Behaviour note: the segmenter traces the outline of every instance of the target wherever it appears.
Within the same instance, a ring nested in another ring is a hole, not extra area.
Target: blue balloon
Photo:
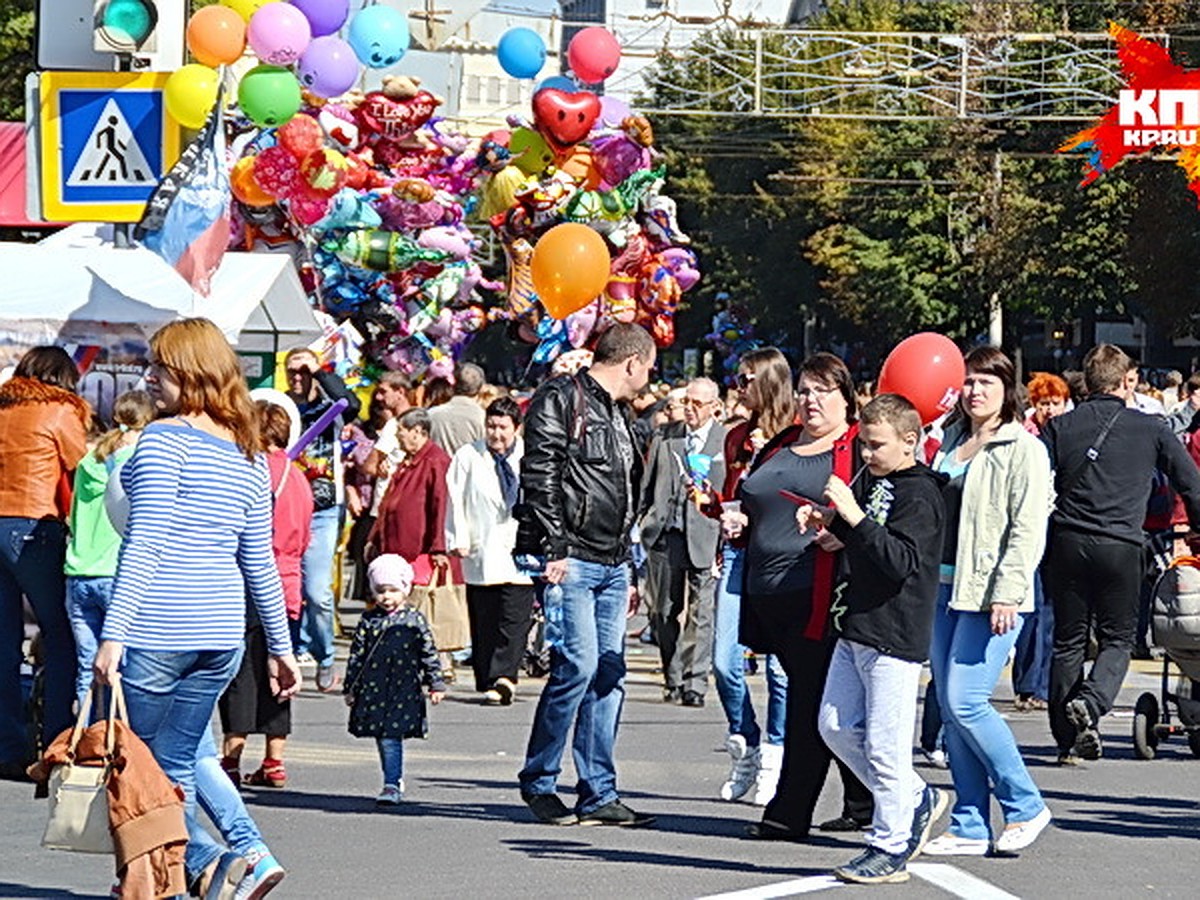
[[[497,46],[497,58],[504,71],[515,78],[533,78],[541,71],[546,59],[546,46],[540,35],[528,28],[518,27],[506,31],[501,37]]]
[[[560,75],[549,77],[540,82],[535,90],[535,94],[546,89],[555,89],[572,93],[577,91],[578,87],[574,80],[566,76]]]
[[[381,69],[395,65],[407,51],[410,40],[409,28],[405,16],[390,6],[374,5],[365,8],[355,14],[350,24],[347,40],[360,62],[367,67]]]

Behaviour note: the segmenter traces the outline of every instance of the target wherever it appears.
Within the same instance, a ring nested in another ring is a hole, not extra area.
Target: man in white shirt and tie
[[[652,625],[660,651],[664,675],[664,701],[702,708],[711,664],[715,594],[714,566],[719,536],[719,522],[704,515],[689,498],[689,485],[723,484],[725,427],[714,419],[721,406],[717,384],[706,377],[690,380],[685,391],[683,429],[676,424],[665,425],[651,441],[643,485],[640,525],[642,543],[646,549]]]

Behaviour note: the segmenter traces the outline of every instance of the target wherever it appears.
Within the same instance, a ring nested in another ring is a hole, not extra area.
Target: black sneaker
[[[1076,698],[1066,703],[1066,716],[1076,729],[1076,737],[1072,750],[1073,754],[1085,760],[1098,760],[1102,755],[1102,745],[1101,738],[1085,701],[1081,698]]]
[[[929,839],[933,826],[938,818],[943,814],[948,804],[948,798],[945,792],[933,786],[926,786],[921,802],[914,812],[911,835],[908,843],[906,859],[917,857]]]
[[[695,691],[683,691],[681,702],[684,707],[701,708],[705,707],[705,699],[703,695]]]
[[[663,689],[663,702],[668,703],[677,703],[681,701],[683,697],[683,689],[679,687],[667,687]]]
[[[833,874],[839,881],[862,884],[895,883],[908,881],[910,876],[906,868],[906,853],[890,854],[870,846],[866,851],[847,864],[833,870]]]
[[[603,825],[625,827],[639,827],[651,825],[656,821],[654,816],[637,813],[618,800],[616,800],[578,817],[579,824],[584,826],[597,825]]]
[[[870,820],[862,821],[848,815],[843,815],[836,818],[825,821],[818,825],[818,830],[826,832],[851,832],[863,830],[868,828],[872,825]]]
[[[528,794],[523,792],[521,796],[523,800],[540,822],[547,824],[561,826],[567,826],[577,824],[579,819],[575,812],[568,808],[556,794]]]

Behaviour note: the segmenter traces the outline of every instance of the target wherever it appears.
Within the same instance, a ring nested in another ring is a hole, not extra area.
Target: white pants
[[[891,854],[905,852],[910,835],[914,810],[922,799],[925,786],[912,767],[912,746],[921,664],[888,656],[872,648],[845,640],[836,642],[819,712],[819,730],[827,745],[871,791],[874,799],[874,817],[867,844]]]

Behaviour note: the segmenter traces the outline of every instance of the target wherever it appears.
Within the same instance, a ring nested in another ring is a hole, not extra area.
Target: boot
[[[758,747],[747,747],[745,739],[742,735],[732,734],[727,738],[726,749],[730,756],[732,763],[730,772],[719,791],[720,799],[727,801],[735,801],[742,798],[754,788],[759,772],[760,751]]]
[[[757,806],[766,806],[774,797],[780,775],[783,753],[783,745],[775,745],[763,742],[760,746],[760,764],[752,803]]]

